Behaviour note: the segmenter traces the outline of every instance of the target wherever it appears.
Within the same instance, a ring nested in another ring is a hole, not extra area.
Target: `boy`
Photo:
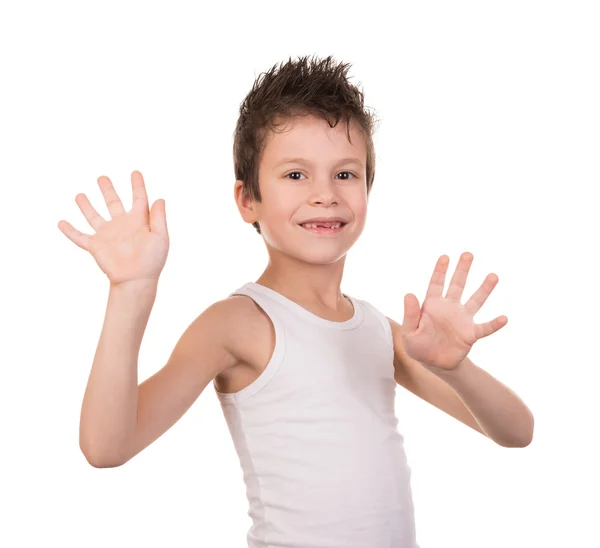
[[[533,414],[513,392],[472,363],[466,356],[475,341],[500,329],[507,321],[504,316],[477,326],[472,320],[498,281],[492,274],[465,305],[460,302],[472,256],[464,253],[444,298],[442,294],[449,258],[439,258],[422,309],[414,295],[406,295],[403,325],[389,319],[368,302],[340,292],[346,254],[361,234],[366,220],[368,198],[374,179],[373,117],[365,111],[362,94],[346,80],[347,65],[334,65],[331,56],[320,61],[304,58],[275,67],[258,80],[242,104],[234,138],[235,199],[241,215],[263,238],[269,253],[269,264],[256,282],[248,282],[201,313],[182,335],[165,366],[137,387],[137,357],[169,246],[164,200],[155,201],[150,212],[142,174],[132,172],[133,206],[127,213],[107,177],[97,179],[112,217],[108,222],[100,217],[82,193],[75,199],[96,234],[88,237],[61,220],[58,227],[76,244],[91,253],[111,282],[105,321],[82,405],[80,446],[88,461],[95,467],[121,466],[159,437],[183,415],[212,380],[242,466],[253,525],[247,533],[248,547],[417,548],[410,474],[394,410],[396,383],[505,447],[525,447],[533,433]]]

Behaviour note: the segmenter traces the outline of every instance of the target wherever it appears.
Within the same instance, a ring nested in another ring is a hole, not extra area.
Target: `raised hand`
[[[505,326],[508,320],[506,316],[500,316],[488,322],[476,325],[472,319],[480,309],[498,282],[498,277],[494,274],[488,275],[481,286],[463,306],[460,301],[473,257],[471,253],[465,252],[461,256],[445,297],[442,296],[449,259],[448,255],[443,255],[438,259],[422,308],[415,295],[410,293],[405,296],[405,312],[401,331],[404,349],[409,356],[434,372],[454,369],[464,360],[474,343],[479,339],[492,334]]]
[[[77,246],[89,252],[114,286],[128,282],[145,280],[157,282],[168,256],[169,240],[166,219],[164,199],[155,200],[149,212],[147,195],[142,174],[138,171],[132,171],[131,178],[133,199],[131,211],[126,212],[109,178],[104,175],[97,179],[112,219],[107,221],[94,209],[85,194],[78,194],[75,198],[76,202],[89,224],[95,231],[94,235],[83,234],[65,220],[59,221],[58,228]]]

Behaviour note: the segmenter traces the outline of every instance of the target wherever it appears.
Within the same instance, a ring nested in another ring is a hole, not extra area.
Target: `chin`
[[[294,246],[294,249],[291,249],[289,254],[295,258],[304,262],[316,265],[324,265],[333,264],[343,259],[349,250],[347,247],[334,249],[333,248],[327,249],[318,249],[315,247],[310,248],[303,246]]]

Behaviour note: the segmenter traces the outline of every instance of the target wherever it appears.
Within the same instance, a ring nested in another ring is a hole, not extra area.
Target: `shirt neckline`
[[[276,291],[264,285],[253,282],[248,282],[243,286],[248,290],[257,292],[271,298],[279,303],[295,314],[322,327],[333,329],[344,330],[352,329],[358,326],[362,322],[363,316],[362,308],[358,300],[351,296],[344,293],[341,294],[348,298],[353,305],[354,313],[352,317],[346,321],[340,322],[325,319],[317,315]]]

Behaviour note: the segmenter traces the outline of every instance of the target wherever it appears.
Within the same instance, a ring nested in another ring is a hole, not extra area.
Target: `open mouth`
[[[335,223],[308,223],[298,225],[307,231],[318,234],[332,234],[339,233],[348,223],[337,222]]]

